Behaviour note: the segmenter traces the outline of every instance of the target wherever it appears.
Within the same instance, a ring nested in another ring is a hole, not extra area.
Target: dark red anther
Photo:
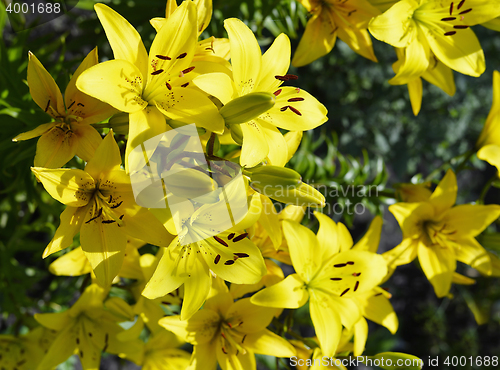
[[[187,87],[189,84],[189,82],[187,82],[183,84],[182,83],[181,87]]]
[[[465,25],[455,25],[454,28],[457,29],[466,29],[470,27],[466,25]]]
[[[160,55],[156,55],[157,58],[164,60],[171,60],[171,58],[167,56]]]
[[[224,354],[227,354],[227,352],[225,348],[223,347],[222,346],[222,350]]]
[[[357,277],[361,275],[361,273],[354,273],[351,275]]]
[[[73,101],[68,107],[67,109],[70,110],[68,109],[72,109],[71,108],[75,103],[77,101]]]
[[[295,108],[291,106],[288,106],[289,109],[296,114],[300,116],[302,116],[301,112]]]
[[[48,112],[47,111],[50,105],[50,98],[44,111],[44,112]]]
[[[80,103],[77,103],[77,107],[78,106],[84,107],[84,104]]]
[[[352,261],[350,261],[345,263],[348,265],[354,265],[354,262]]]
[[[227,265],[231,265],[235,263],[235,261],[233,260],[228,260],[223,264]]]
[[[195,67],[193,66],[188,68],[187,68],[182,71],[182,73],[186,74],[187,73],[192,72],[190,71],[194,70]]]
[[[339,281],[343,279],[341,278],[330,278],[330,280],[337,281]]]
[[[347,288],[347,289],[343,291],[340,295],[340,297],[341,297],[347,293],[350,289],[351,288]]]
[[[217,236],[213,236],[213,237],[217,242],[226,247],[228,247],[228,244],[223,240],[219,237]]]
[[[465,2],[465,0],[461,0],[457,7],[457,11],[458,10],[462,7]]]
[[[245,339],[247,335],[245,334],[242,339],[241,343],[243,344]]]
[[[452,1],[450,5],[450,9],[449,12],[451,16],[453,12],[453,7],[454,3]]]
[[[170,90],[172,90],[172,86],[167,82],[166,83],[166,87]]]
[[[288,81],[289,79],[289,77],[285,76],[287,75],[283,76],[276,75],[275,78],[281,81]]]
[[[359,281],[356,281],[354,289],[355,292],[358,288],[359,286]]]
[[[217,263],[219,262],[221,257],[219,253],[215,258],[214,261],[215,264],[219,264]]]
[[[467,14],[468,13],[472,11],[472,8],[465,10],[459,13],[459,15]]]
[[[122,200],[121,202],[120,202],[113,206],[110,206],[111,209],[114,209],[119,207],[123,202]]]
[[[281,108],[280,109],[281,112],[286,111],[286,108],[287,110],[289,106],[285,106]]]
[[[298,78],[298,76],[291,74],[286,74],[285,77],[286,77],[290,80],[297,80]]]
[[[233,237],[234,239],[235,233],[232,233],[228,235],[228,240],[231,240]]]
[[[187,56],[187,53],[185,52],[181,54],[175,59],[181,59]]]
[[[282,89],[279,89],[273,93],[276,97],[277,96],[281,93]]]
[[[232,253],[239,258],[242,258],[249,257],[249,255],[245,253]]]
[[[448,32],[447,32],[443,35],[447,36],[451,36],[456,34],[456,31],[450,31]]]
[[[237,242],[242,240],[248,236],[248,233],[245,233],[241,234],[233,239],[233,242]]]
[[[288,102],[293,102],[304,101],[304,98],[300,97],[296,97],[298,98],[292,98],[288,99]]]
[[[442,18],[441,21],[451,21],[456,20],[456,17],[444,17],[446,18]]]
[[[342,264],[336,264],[332,266],[336,268],[344,267],[347,265],[344,263],[340,263]]]
[[[157,70],[151,73],[151,75],[157,75],[163,72],[164,70],[162,69],[158,69],[160,70]]]

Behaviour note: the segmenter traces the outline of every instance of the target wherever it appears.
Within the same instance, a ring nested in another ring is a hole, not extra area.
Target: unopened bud
[[[298,186],[301,182],[301,178],[300,174],[290,168],[286,168],[277,166],[273,166],[262,166],[246,170],[250,175],[252,182],[256,182],[262,186],[269,185],[276,186],[274,185],[283,186]]]
[[[224,118],[226,125],[239,124],[247,122],[261,115],[266,112],[274,106],[276,99],[275,95],[271,93],[261,92],[257,92],[253,93],[250,93],[232,100],[220,109],[220,113]]]
[[[129,113],[128,113],[121,112],[114,115],[110,118],[108,123],[109,127],[111,127],[116,134],[128,134],[129,130]]]

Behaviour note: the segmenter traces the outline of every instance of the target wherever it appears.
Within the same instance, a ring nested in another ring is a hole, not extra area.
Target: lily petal
[[[433,207],[435,211],[436,216],[439,216],[454,205],[456,201],[457,191],[457,184],[456,177],[453,171],[449,169],[434,191],[428,201]]]
[[[141,38],[139,34],[136,30],[126,19],[109,7],[103,4],[95,4],[94,8],[103,27],[114,54],[115,59],[125,60],[136,66],[143,76],[147,76],[148,60],[148,55]]]
[[[44,251],[42,257],[45,258],[54,253],[66,248],[72,244],[73,238],[80,230],[82,224],[87,213],[89,206],[77,208],[73,207],[68,207],[60,214],[60,224],[53,238]]]
[[[124,112],[131,113],[139,111],[146,107],[148,103],[142,99],[142,93],[144,85],[143,76],[140,70],[133,64],[125,60],[120,60],[116,59],[98,64],[82,72],[76,82],[77,88],[86,94],[107,103],[117,109]]]
[[[316,128],[328,120],[326,107],[315,98],[307,92],[298,88],[290,87],[283,87],[276,100],[275,106],[259,118],[277,127],[292,131],[304,131]]]
[[[305,283],[309,283],[322,268],[322,254],[317,252],[315,247],[318,243],[318,240],[313,232],[307,228],[297,223],[288,220],[284,220],[282,225],[284,234],[288,245],[292,262],[297,273]]]
[[[53,274],[59,276],[77,276],[84,275],[90,273],[92,269],[81,248],[79,247],[65,254],[50,264],[49,271]]]
[[[336,30],[335,23],[331,20],[329,12],[321,12],[321,10],[313,13],[307,24],[306,28],[293,57],[292,62],[293,66],[298,67],[306,65],[319,58],[324,55],[328,54],[332,49],[335,43],[337,35]]]
[[[375,216],[372,221],[367,231],[359,241],[353,246],[352,250],[358,250],[362,251],[363,250],[372,252],[376,254],[379,244],[382,230],[383,220],[381,216]]]
[[[231,47],[231,63],[233,67],[233,79],[240,94],[243,95],[254,91],[261,69],[262,58],[260,48],[253,33],[241,20],[234,18],[224,20],[224,26],[228,34]]]
[[[220,317],[218,313],[208,309],[204,309],[197,312],[188,320],[181,320],[179,316],[168,316],[159,320],[159,324],[177,335],[193,345],[202,345],[210,342],[219,328]]]
[[[482,160],[486,161],[497,168],[498,173],[500,173],[500,146],[499,146],[495,144],[490,144],[482,147],[477,153],[477,157]]]
[[[421,267],[429,281],[430,281],[434,288],[435,294],[440,298],[446,296],[450,290],[454,272],[456,268],[456,257],[453,249],[439,246],[429,247],[419,242],[418,251],[418,255]]]
[[[73,125],[73,131],[77,138],[78,146],[75,154],[82,159],[88,163],[94,156],[97,149],[102,141],[101,135],[99,133],[95,128],[89,125],[85,124]]]
[[[327,294],[322,293],[316,290],[312,290],[310,298],[310,313],[313,324],[324,355],[330,357],[334,356],[341,337],[342,327],[340,316],[337,312],[334,304]]]
[[[95,187],[94,179],[86,172],[78,169],[49,169],[37,167],[33,167],[32,170],[35,174],[38,180],[41,181],[48,193],[56,200],[66,205],[73,207],[82,207],[88,204],[93,194]]]
[[[166,89],[165,83],[169,75],[177,74],[189,66],[193,58],[197,43],[196,23],[197,23],[196,7],[194,2],[188,1],[182,3],[167,20],[158,33],[153,41],[149,55],[149,59],[147,77],[147,82],[144,94],[146,100],[150,100],[148,96],[155,94],[155,90],[159,88]]]
[[[55,127],[41,136],[37,143],[37,148],[34,163],[36,167],[57,168],[61,167],[74,157],[78,148],[78,137],[71,131],[65,131],[59,127]]]
[[[413,13],[419,6],[418,2],[414,0],[403,0],[398,2],[385,12],[371,20],[368,28],[371,34],[377,39],[393,46],[403,48],[407,46],[415,36],[416,28],[417,27],[414,20],[412,19]]]
[[[118,170],[121,163],[121,157],[120,152],[113,135],[112,129],[106,136],[97,149],[92,159],[87,164],[84,171],[91,175],[94,179],[98,179],[103,176],[103,174],[113,170]]]
[[[291,274],[282,281],[255,294],[251,298],[251,303],[262,306],[281,308],[290,308],[292,309],[301,307],[306,303],[309,296],[304,281],[296,274]]]
[[[194,123],[198,126],[205,128],[210,131],[219,134],[224,133],[224,121],[215,105],[206,95],[199,91],[191,88],[186,88],[172,87],[172,91],[167,89],[162,96],[156,96],[156,105],[159,110],[169,118],[175,120],[191,124]]]
[[[257,306],[251,303],[250,298],[243,298],[233,303],[225,315],[226,320],[233,322],[243,322],[239,327],[238,325],[238,330],[244,333],[255,333],[263,331],[269,325],[276,314],[277,310],[272,308]]]
[[[28,140],[37,137],[46,133],[53,127],[55,126],[55,122],[52,122],[40,125],[34,129],[20,134],[13,138],[12,141],[15,141],[13,142]]]
[[[436,56],[440,60],[446,65],[452,69],[464,74],[476,77],[480,76],[485,70],[485,59],[483,51],[477,37],[471,29],[462,29],[458,34],[450,36],[445,36],[441,28],[429,28],[422,24],[424,31],[432,36],[426,38],[432,51]]]
[[[500,206],[496,205],[474,205],[467,204],[463,205],[459,205],[452,208],[447,211],[443,219],[445,223],[449,223],[450,225],[457,232],[453,235],[458,238],[469,237],[474,237],[478,235],[488,227],[493,222],[500,217]]]
[[[296,350],[288,341],[272,332],[269,330],[265,329],[255,333],[248,334],[245,338],[245,348],[255,353],[276,357],[291,357],[296,354]]]
[[[35,56],[35,55],[29,52],[28,72],[28,76],[27,78],[31,96],[38,106],[54,118],[63,115],[65,112],[64,102],[59,88],[52,77]]]
[[[118,273],[122,265],[127,241],[126,236],[120,228],[117,223],[107,224],[103,224],[99,218],[90,222],[82,225],[80,239],[81,239],[82,249],[90,263],[98,281],[101,286],[106,287],[110,286],[113,280]]]
[[[366,320],[362,317],[354,326],[354,341],[353,356],[360,356],[364,352],[366,341],[368,337],[368,324]]]
[[[261,126],[254,120],[247,122],[240,125],[243,135],[243,142],[240,163],[243,167],[251,168],[257,165],[265,159],[269,152],[269,146],[267,142]]]
[[[259,82],[253,91],[272,91],[279,87],[283,82],[275,78],[276,75],[282,76],[286,74],[289,68],[291,50],[290,41],[287,35],[282,33],[275,39],[273,43],[262,56],[262,64],[266,67],[261,69],[258,79]]]

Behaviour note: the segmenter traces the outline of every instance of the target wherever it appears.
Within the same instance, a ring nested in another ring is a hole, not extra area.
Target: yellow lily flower
[[[104,289],[94,284],[86,288],[84,292],[74,305],[69,310],[59,313],[35,314],[35,319],[45,327],[57,331],[57,336],[37,368],[39,370],[50,370],[77,352],[84,370],[99,370],[101,351],[116,354],[134,353],[141,346],[141,341],[120,342],[115,336],[124,330],[117,323],[125,320],[104,308],[103,301],[105,294]]]
[[[191,65],[196,46],[197,30],[196,7],[191,1],[185,1],[171,15],[154,39],[148,56],[139,34],[127,20],[104,4],[96,4],[95,9],[113,50],[115,59],[97,65],[81,74],[77,82],[77,87],[82,91],[113,106],[118,109],[129,114],[129,138],[127,144],[126,161],[131,150],[147,140],[168,131],[164,115],[170,119],[187,123],[194,123],[211,131],[222,134],[224,128],[223,121],[216,107],[205,94],[190,87],[186,76],[196,68]]]
[[[486,2],[481,0],[448,1],[414,0],[401,0],[380,16],[375,17],[370,23],[368,29],[375,38],[399,48],[405,48],[405,61],[392,81],[394,83],[403,84],[423,75],[428,69],[431,64],[431,53],[446,66],[461,73],[477,77],[485,71],[485,61],[482,49],[474,33],[469,27],[492,19],[500,15],[500,1],[494,0]]]
[[[73,75],[66,89],[64,99],[54,80],[33,53],[29,52],[28,75],[27,80],[33,100],[48,114],[53,118],[53,122],[42,124],[33,130],[17,135],[12,141],[18,141],[27,140],[41,135],[37,147],[34,163],[36,167],[56,168],[61,167],[76,155],[87,162],[92,158],[102,139],[99,133],[90,124],[95,123],[107,118],[116,113],[116,109],[77,90],[75,84],[78,77],[85,71],[98,63],[97,48],[95,48],[85,58]]]
[[[379,10],[373,6],[366,0],[353,0],[349,1],[337,0],[298,0],[312,15],[307,24],[292,61],[292,65],[298,67],[306,65],[330,52],[335,44],[337,36],[348,45],[355,52],[364,57],[373,61],[377,62],[377,58],[375,57],[371,40],[367,29],[369,21],[374,17],[380,14]]]
[[[479,149],[477,153],[478,158],[486,161],[497,168],[500,175],[500,74],[498,71],[494,71],[493,76],[493,103],[487,118],[483,129],[476,144],[476,148]]]
[[[271,322],[277,310],[253,305],[248,297],[234,302],[224,283],[220,281],[214,284],[218,288],[206,302],[203,309],[197,312],[189,320],[180,320],[179,316],[169,316],[161,319],[158,323],[195,346],[189,369],[199,369],[216,370],[217,361],[222,370],[256,369],[256,365],[254,353],[263,354],[278,357],[292,357],[295,353],[294,347],[283,338],[266,329]]]
[[[164,296],[184,284],[184,299],[181,311],[182,320],[188,319],[200,308],[210,292],[211,272],[232,283],[243,284],[257,283],[266,272],[266,268],[260,250],[253,244],[244,230],[254,221],[254,212],[258,210],[260,205],[258,195],[253,196],[247,209],[247,191],[244,182],[232,181],[218,197],[216,202],[210,201],[203,205],[186,202],[171,216],[168,209],[155,209],[154,214],[161,219],[169,230],[179,234],[163,254],[154,273],[142,294],[147,298],[154,299]],[[228,222],[226,215],[230,206],[231,214],[235,221]]]
[[[353,244],[352,239],[346,227],[342,223],[337,224],[325,215],[314,212],[321,224],[317,236],[304,226],[292,221],[283,220],[283,227],[295,273],[288,276],[282,281],[255,294],[251,299],[252,303],[264,306],[286,308],[299,308],[309,300],[311,317],[324,355],[333,357],[340,341],[343,325],[350,330],[363,315],[354,297],[370,291],[381,282],[387,272],[386,262],[382,256],[362,249],[362,244],[350,250]]]
[[[61,213],[61,223],[52,240],[43,253],[44,258],[69,246],[72,242],[75,235],[80,231],[80,240],[82,248],[100,284],[107,287],[121,268],[127,243],[127,235],[140,239],[152,244],[166,247],[173,238],[159,221],[146,209],[138,206],[135,202],[129,178],[120,168],[121,160],[120,152],[111,131],[105,138],[97,149],[95,155],[87,164],[84,171],[77,169],[49,169],[37,167],[31,169],[52,197],[68,207]]]
[[[450,290],[454,275],[457,260],[473,267],[485,274],[491,273],[492,269],[491,261],[486,251],[475,239],[486,227],[500,216],[500,205],[462,205],[454,206],[457,193],[457,184],[455,175],[450,169],[440,182],[428,200],[415,203],[397,203],[389,207],[401,227],[403,234],[403,240],[398,246],[383,254],[390,262],[390,266],[397,266],[409,263],[418,256],[422,268],[426,276],[433,286],[437,297],[445,297]]]
[[[283,34],[277,37],[269,49],[262,55],[257,41],[253,33],[242,21],[233,18],[224,20],[224,24],[229,36],[231,48],[231,59],[233,80],[225,73],[210,73],[196,77],[193,81],[195,85],[207,93],[217,98],[225,105],[238,98],[251,93],[264,92],[272,94],[276,97],[274,106],[256,118],[245,123],[231,125],[231,130],[239,130],[243,140],[240,164],[246,167],[254,167],[267,157],[274,166],[284,166],[288,158],[288,144],[277,127],[292,131],[303,131],[315,128],[327,121],[326,108],[307,92],[298,88],[290,87],[279,87],[284,81],[297,79],[296,76],[287,74],[291,51],[290,42],[287,36]]]

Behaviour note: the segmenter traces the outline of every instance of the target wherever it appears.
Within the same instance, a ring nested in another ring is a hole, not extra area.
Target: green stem
[[[215,133],[211,133],[211,135],[208,141],[207,148],[207,154],[209,157],[213,157],[214,155],[214,147],[215,143],[216,135]]]
[[[470,150],[463,155],[465,156],[462,162],[457,166],[456,173],[458,173],[466,168],[465,167],[465,166],[471,157],[475,152],[475,150]]]

